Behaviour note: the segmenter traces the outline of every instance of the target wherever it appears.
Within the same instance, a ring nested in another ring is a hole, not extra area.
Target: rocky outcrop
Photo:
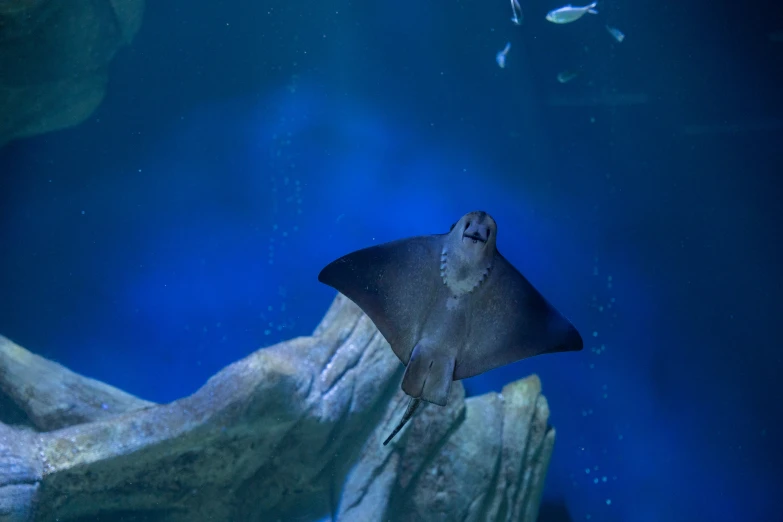
[[[144,0],[70,0],[66,2],[53,0],[0,0],[0,125],[0,146],[12,139],[40,134],[77,125],[89,117],[105,96],[109,65],[117,50],[130,42],[139,29],[144,9]]]
[[[24,420],[42,432],[111,417],[121,413],[145,408],[154,404],[135,397],[103,383],[79,375],[58,364],[34,354],[0,336],[0,386],[7,397],[20,409],[24,412]],[[0,412],[0,421],[13,422],[4,420]]]
[[[370,320],[354,304],[339,294],[314,334],[264,348],[220,371],[192,396],[164,405],[155,405],[74,373],[0,337],[0,408],[5,409],[0,426],[0,522],[142,520],[176,522],[208,520],[311,521],[332,515],[341,521],[535,521],[555,432],[547,423],[548,407],[536,375],[508,385],[501,392],[465,399],[461,382],[454,383],[447,407],[422,407],[388,447],[381,443],[401,417],[407,399],[399,388],[403,368]]]

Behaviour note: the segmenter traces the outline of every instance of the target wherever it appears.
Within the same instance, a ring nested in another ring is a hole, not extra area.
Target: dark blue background
[[[546,488],[543,520],[563,505],[575,521],[768,521],[781,519],[783,357],[778,333],[781,315],[781,126],[753,131],[753,125],[783,116],[779,93],[783,45],[768,41],[767,32],[783,29],[779,8],[722,3],[606,1],[595,15],[561,27],[543,18],[557,3],[526,5],[524,26],[511,25],[508,1],[352,2],[150,2],[139,36],[115,59],[107,99],[91,119],[76,128],[10,144],[0,152],[0,332],[31,350],[148,399],[166,402],[193,392],[220,368],[262,346],[313,331],[335,293],[316,280],[320,267],[348,251],[403,236],[441,232],[468,210],[485,209],[499,222],[498,248],[584,333],[586,350],[525,360],[465,382],[470,393],[483,393],[534,372],[541,376],[558,438]],[[572,99],[645,93],[645,104],[565,107],[549,104],[553,97]],[[686,125],[740,124],[739,132],[687,134]],[[565,86],[554,80],[559,71],[576,67],[583,73]],[[628,37],[619,45],[605,32],[604,23],[618,25]],[[493,57],[510,40],[507,68],[498,68]]]

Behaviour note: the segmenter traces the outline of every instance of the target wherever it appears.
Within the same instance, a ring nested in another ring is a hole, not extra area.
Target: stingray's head
[[[451,227],[448,240],[449,251],[460,255],[464,260],[482,261],[494,255],[496,244],[497,226],[494,219],[484,211],[474,211],[465,215]]]
[[[447,237],[441,255],[441,277],[452,293],[456,297],[469,293],[479,287],[489,274],[492,267],[496,251],[496,238],[497,228],[494,219],[485,212],[481,211],[475,211],[465,215],[457,222],[453,224]]]

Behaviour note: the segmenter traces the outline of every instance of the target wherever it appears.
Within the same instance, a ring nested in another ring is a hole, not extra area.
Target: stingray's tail
[[[397,426],[393,431],[383,443],[385,447],[403,427],[408,421],[412,416],[421,402],[421,398],[411,398],[405,413],[402,418],[400,422]]]

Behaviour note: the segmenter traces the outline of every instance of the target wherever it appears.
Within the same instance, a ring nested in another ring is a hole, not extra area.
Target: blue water
[[[354,249],[409,235],[443,232],[465,212],[480,209],[491,213],[499,225],[498,248],[581,330],[586,350],[525,360],[464,382],[470,394],[485,393],[533,372],[540,374],[558,434],[540,520],[751,522],[781,520],[783,481],[783,370],[779,330],[783,284],[780,232],[783,131],[776,127],[753,131],[754,123],[783,118],[779,93],[783,45],[770,43],[765,33],[783,28],[780,8],[747,9],[731,4],[607,0],[594,15],[567,26],[550,25],[543,16],[558,3],[522,4],[526,19],[520,28],[511,24],[509,2],[257,2],[150,2],[137,39],[113,61],[107,98],[91,118],[76,128],[11,143],[0,151],[0,333],[44,356],[153,401],[169,401],[191,393],[219,369],[265,345],[312,332],[335,294],[315,278],[324,264]],[[639,104],[557,107],[548,101],[621,94],[643,95]],[[581,75],[565,85],[556,81],[558,71],[582,66]],[[604,23],[619,26],[628,36],[620,45],[605,32]],[[512,45],[504,70],[493,59],[508,40]],[[687,134],[687,125],[706,125],[715,132]],[[738,124],[739,133],[717,132],[716,124]]]

